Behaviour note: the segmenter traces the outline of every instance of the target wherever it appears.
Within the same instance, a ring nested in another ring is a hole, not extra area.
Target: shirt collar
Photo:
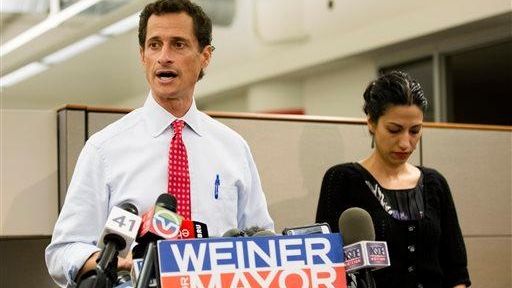
[[[149,126],[150,132],[152,137],[156,137],[163,133],[172,123],[172,122],[178,118],[173,115],[162,107],[155,101],[151,92],[150,92],[147,98],[143,107],[145,118]],[[195,104],[195,99],[194,98],[191,106],[185,115],[179,119],[184,120],[188,127],[190,127],[194,132],[200,136],[202,136],[202,131],[200,123],[200,113]]]

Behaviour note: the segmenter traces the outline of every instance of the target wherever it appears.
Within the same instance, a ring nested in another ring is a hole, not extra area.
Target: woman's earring
[[[375,146],[375,136],[372,134],[371,148],[373,149]]]

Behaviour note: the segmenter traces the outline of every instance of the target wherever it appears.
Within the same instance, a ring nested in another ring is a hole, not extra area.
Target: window
[[[448,122],[506,125],[512,125],[512,39],[491,45],[445,55],[446,91],[446,104]]]

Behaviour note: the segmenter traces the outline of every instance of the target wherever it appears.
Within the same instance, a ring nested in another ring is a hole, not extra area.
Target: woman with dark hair
[[[352,207],[360,207],[370,214],[374,224],[376,240],[387,242],[390,256],[391,266],[373,272],[377,287],[436,287],[468,287],[470,282],[467,266],[466,250],[450,190],[445,178],[438,172],[432,169],[411,165],[408,161],[421,137],[424,112],[427,106],[427,101],[419,84],[404,73],[395,71],[381,76],[369,84],[364,93],[364,111],[367,116],[367,125],[372,138],[373,152],[366,158],[358,162],[341,164],[330,168],[324,176],[317,210],[316,221],[329,223],[334,231],[338,230],[338,220],[342,212]]]

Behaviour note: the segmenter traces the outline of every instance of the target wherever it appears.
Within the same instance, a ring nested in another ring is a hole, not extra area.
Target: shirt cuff
[[[94,253],[101,250],[98,247],[87,244],[81,243],[75,243],[68,249],[72,251],[73,256],[68,255],[67,259],[62,260],[67,262],[66,268],[67,267],[65,276],[67,281],[67,286],[68,288],[72,287],[76,287],[76,284],[75,279],[79,271],[85,263],[90,256]]]

